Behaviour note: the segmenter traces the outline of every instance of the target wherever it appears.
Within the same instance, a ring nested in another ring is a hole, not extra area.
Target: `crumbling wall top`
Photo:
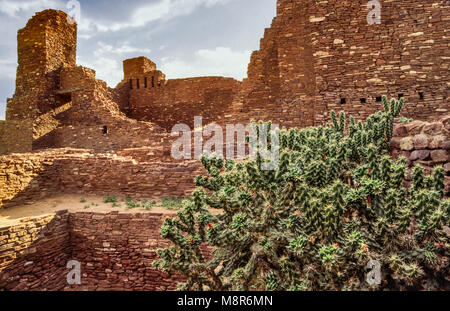
[[[126,79],[131,78],[135,76],[142,75],[149,72],[157,70],[156,69],[156,64],[149,59],[145,57],[142,56],[140,57],[124,60],[123,62],[124,78]]]
[[[19,30],[19,32],[24,30],[25,28],[29,28],[38,26],[41,27],[44,25],[60,25],[68,23],[70,18],[68,16],[65,12],[58,10],[51,9],[47,9],[40,12],[35,13],[35,15],[30,19],[28,21],[24,29]],[[76,23],[71,20],[71,22],[76,28]]]

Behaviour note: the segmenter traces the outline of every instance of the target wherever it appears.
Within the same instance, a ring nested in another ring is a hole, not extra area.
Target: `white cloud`
[[[142,48],[137,48],[130,46],[128,42],[123,43],[121,46],[117,47],[107,44],[103,42],[98,42],[99,47],[98,49],[94,51],[94,56],[99,57],[107,53],[121,55],[126,54],[139,53],[150,54],[152,50],[148,49]]]
[[[189,15],[198,7],[202,6],[211,7],[218,4],[223,4],[234,0],[160,0],[159,2],[146,5],[135,9],[129,20],[125,22],[119,22],[108,24],[99,23],[90,19],[82,18],[79,25],[79,29],[82,31],[87,31],[95,29],[100,32],[117,31],[129,28],[135,28],[142,27],[153,21],[164,20],[168,20],[178,16]]]
[[[6,103],[2,102],[0,102],[0,120],[5,120],[6,114]]]
[[[103,58],[99,58],[92,62],[86,61],[82,59],[79,60],[79,65],[93,69],[96,71],[96,78],[105,81],[111,87],[115,87],[117,83],[121,81],[123,77],[123,72],[121,62],[112,58],[101,57]]]
[[[161,70],[166,74],[168,78],[178,78],[204,76],[221,76],[232,77],[241,80],[247,76],[247,67],[250,60],[251,51],[234,51],[227,47],[218,47],[212,50],[208,49],[203,49],[199,50],[195,53],[195,57],[193,61],[189,61],[178,58],[162,58]]]
[[[218,47],[215,49],[202,49],[197,51],[194,55],[194,59],[191,61],[179,58],[163,58],[161,64],[160,68],[166,75],[168,79],[207,76],[219,76],[232,77],[236,79],[241,80],[246,77],[247,66],[250,60],[251,51],[234,51],[227,47]],[[94,61],[90,61],[79,59],[78,63],[83,66],[96,70],[97,78],[106,81],[109,86],[113,87],[123,79],[123,72],[121,59],[103,55],[102,57],[96,57]],[[108,51],[104,54],[117,52],[123,50],[127,50],[127,48],[116,48],[109,46],[107,48],[103,47],[101,52]],[[143,50],[135,49],[141,51]]]
[[[0,76],[3,78],[15,79],[16,75],[16,69],[17,65],[16,62],[11,61],[7,60],[0,60]]]
[[[41,10],[45,8],[55,8],[63,6],[63,2],[59,0],[0,0],[0,12],[1,12],[11,17],[17,18],[19,13],[23,11],[27,12],[30,11],[37,11]]]

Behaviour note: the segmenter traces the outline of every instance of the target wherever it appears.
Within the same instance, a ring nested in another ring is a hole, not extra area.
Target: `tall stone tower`
[[[39,118],[45,118],[45,114],[50,114],[53,110],[66,102],[67,98],[55,93],[59,88],[60,72],[63,67],[76,67],[77,25],[70,22],[66,13],[54,10],[46,10],[38,13],[30,19],[25,27],[18,31],[18,65],[16,77],[16,89],[13,98],[7,100],[6,122],[0,123],[0,136],[2,141],[0,153],[32,151],[32,142],[48,131],[39,128]]]
[[[61,11],[45,10],[37,14],[29,20],[25,28],[18,31],[18,65],[14,98],[8,102],[6,120],[13,120],[34,118],[57,107],[58,101],[54,92],[59,88],[59,72],[62,67],[71,67],[76,66],[76,55],[77,25],[68,23],[67,14]]]

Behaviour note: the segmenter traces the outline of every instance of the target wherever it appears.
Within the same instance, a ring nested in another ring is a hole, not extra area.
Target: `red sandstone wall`
[[[28,120],[16,120],[6,121],[0,120],[0,155],[7,154],[14,152],[21,152],[23,153],[32,151],[32,137],[33,133],[32,128],[32,122]]]
[[[445,171],[446,177],[445,176],[446,192],[447,196],[450,196],[450,115],[435,122],[426,122],[418,121],[397,125],[394,132],[395,137],[391,141],[391,155],[395,158],[402,156],[406,157],[408,163],[411,167],[415,165],[421,165],[424,169],[425,173],[428,174],[432,172],[434,167],[438,165],[442,165]]]
[[[381,108],[381,103],[375,100],[382,95],[393,97],[403,94],[407,103],[404,115],[417,119],[430,120],[449,112],[450,104],[448,93],[450,52],[448,48],[449,40],[445,33],[450,18],[449,1],[382,1],[382,25],[368,25],[366,18],[368,12],[366,0],[348,1],[321,1],[277,0],[277,14],[261,42],[260,50],[253,54],[248,70],[249,79],[244,82],[244,110],[252,118],[269,118],[288,126],[305,126],[327,122],[329,110],[343,110],[358,118],[364,118]],[[419,91],[424,94],[423,101],[419,96]],[[341,105],[341,98],[345,98],[346,103]],[[360,103],[363,97],[367,103]]]
[[[29,20],[26,27],[18,31],[18,64],[16,83],[16,91],[12,100],[8,105],[6,115],[7,120],[33,118],[59,106],[59,101],[54,92],[59,88],[59,70],[65,66],[75,66],[76,56],[77,28],[76,24],[67,24],[67,16],[64,12],[52,10],[46,10],[36,14],[33,18]]]
[[[167,162],[154,161],[159,157],[162,150],[138,149],[123,150],[120,154],[102,154],[94,153],[90,150],[58,149],[26,154],[16,154],[0,157],[0,208],[21,204],[60,193],[72,193],[106,195],[123,194],[129,194],[134,196],[151,197],[174,196],[180,197],[189,195],[194,187],[193,181],[195,176],[202,174],[203,170],[200,161],[185,161],[177,162],[167,155]]]
[[[138,120],[150,121],[159,125],[169,132],[175,124],[186,124],[193,128],[194,116],[202,116],[204,124],[208,124],[214,122],[219,122],[232,108],[233,100],[238,93],[240,86],[240,82],[232,78],[214,77],[208,77],[185,79],[177,79],[158,82],[152,85],[151,79],[147,79],[147,89],[144,83],[144,76],[139,79],[140,88],[137,88],[137,78],[133,79],[134,86],[130,91],[130,99],[129,116]]]
[[[184,161],[180,163],[148,162],[140,163],[132,158],[124,158],[113,155],[101,155],[89,153],[89,154],[69,156],[59,162],[61,166],[59,173],[60,179],[60,190],[64,193],[98,194],[102,195],[113,194],[128,194],[142,197],[187,196],[193,190],[194,186],[193,178],[203,172],[200,161]]]
[[[194,160],[187,160],[177,161],[172,158],[170,153],[172,140],[155,141],[147,147],[125,149],[116,153],[97,154],[91,150],[73,149],[56,149],[26,154],[17,154],[0,157],[0,207],[13,205],[48,196],[57,193],[72,193],[106,195],[121,194],[139,195],[145,197],[178,196],[187,196],[194,188],[193,177],[204,173],[200,161]],[[450,186],[449,171],[449,152],[450,120],[448,116],[435,122],[427,123],[419,121],[396,125],[391,147],[393,157],[401,154],[406,156],[411,164],[420,163],[428,170],[435,165],[444,165],[447,175],[446,180],[447,190]]]
[[[125,214],[113,213],[107,214],[85,213],[76,213],[71,215],[69,222],[71,237],[72,258],[82,263],[82,284],[78,286],[67,286],[65,290],[134,290],[159,291],[174,290],[177,283],[183,281],[181,277],[169,277],[152,266],[153,260],[157,259],[156,250],[168,246],[169,242],[162,239],[159,232],[163,221],[169,215],[157,214]]]
[[[70,251],[68,221],[69,216],[67,212],[63,212],[54,214],[30,219],[23,219],[20,224],[7,227],[0,227],[0,291],[4,290],[13,291],[28,291],[61,290],[67,285],[66,276],[67,272],[66,265],[70,258]]]
[[[52,155],[32,154],[14,154],[7,156],[0,157],[0,208],[26,203],[36,199],[40,199],[48,196],[57,193],[59,188],[58,167],[54,160],[57,155]]]
[[[315,55],[314,62],[317,89],[316,102],[323,103],[324,111],[344,109],[355,117],[364,118],[381,107],[381,102],[377,102],[375,98],[384,94],[397,98],[399,94],[403,94],[407,103],[403,115],[420,120],[430,120],[450,112],[449,85],[450,80],[449,69],[450,52],[448,36],[444,35],[450,20],[450,5],[448,1],[413,1],[409,0],[395,1],[381,1],[381,25],[368,25],[366,18],[368,10],[365,6],[368,1],[344,1],[332,0],[311,6],[310,15],[324,20],[310,23],[311,40]],[[317,121],[325,121],[328,114],[326,112],[323,119],[317,118]],[[340,98],[346,98],[346,104],[341,105]],[[361,103],[360,98],[365,98],[367,103]],[[420,99],[419,92],[423,92],[424,98]]]
[[[54,119],[55,109],[67,103],[65,98],[58,95],[54,92],[59,88],[59,78],[61,68],[67,66],[75,66],[76,56],[77,28],[76,24],[68,24],[66,12],[52,10],[46,10],[36,14],[23,29],[19,30],[17,38],[18,44],[18,63],[15,94],[12,99],[8,99],[6,114],[7,132],[0,132],[0,154],[15,152],[31,151],[33,147],[31,141],[37,139],[49,132],[57,126],[58,122]],[[31,124],[31,132],[22,133],[13,127],[19,120]]]
[[[177,284],[184,279],[178,275],[170,277],[151,266],[152,262],[157,259],[156,250],[169,246],[169,241],[162,239],[159,232],[164,219],[173,215],[167,215],[151,213],[129,214],[114,212],[108,214],[100,213],[70,213],[62,211],[51,215],[21,220],[20,224],[0,228],[0,290],[18,291],[39,290],[57,291],[62,290],[135,290],[158,291],[174,290]],[[67,275],[69,271],[66,267],[69,260],[78,260],[81,265],[81,285],[67,285]]]
[[[52,118],[55,122],[53,128],[42,132],[33,144],[33,149],[56,148],[72,147],[93,149],[97,152],[104,152],[151,145],[162,140],[164,130],[153,124],[146,122],[141,122],[128,118],[119,110],[119,104],[124,106],[125,97],[128,91],[123,88],[113,90],[107,87],[106,83],[95,78],[95,71],[81,66],[61,69],[61,76],[59,95],[67,97],[68,103],[52,114]],[[53,124],[41,116],[44,124]]]

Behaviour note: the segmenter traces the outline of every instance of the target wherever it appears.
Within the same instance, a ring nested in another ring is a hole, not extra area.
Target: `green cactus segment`
[[[275,170],[261,170],[262,157],[239,162],[204,156],[201,160],[208,174],[195,178],[197,188],[190,199],[184,201],[177,217],[166,220],[161,229],[162,236],[171,241],[171,247],[157,251],[159,258],[153,264],[165,272],[183,275],[187,281],[179,286],[185,290],[321,290],[448,289],[449,253],[449,240],[443,229],[449,222],[449,200],[444,197],[444,171],[440,166],[428,177],[418,165],[411,172],[412,183],[405,181],[408,174],[405,157],[393,161],[389,156],[389,143],[393,133],[394,119],[400,116],[404,99],[388,101],[384,96],[383,103],[385,111],[376,113],[362,123],[331,111],[331,124],[303,129],[279,129],[280,152],[279,163]],[[381,268],[381,284],[371,285],[366,281],[367,265],[370,260],[379,261]],[[207,257],[204,251],[207,244],[213,250]]]

